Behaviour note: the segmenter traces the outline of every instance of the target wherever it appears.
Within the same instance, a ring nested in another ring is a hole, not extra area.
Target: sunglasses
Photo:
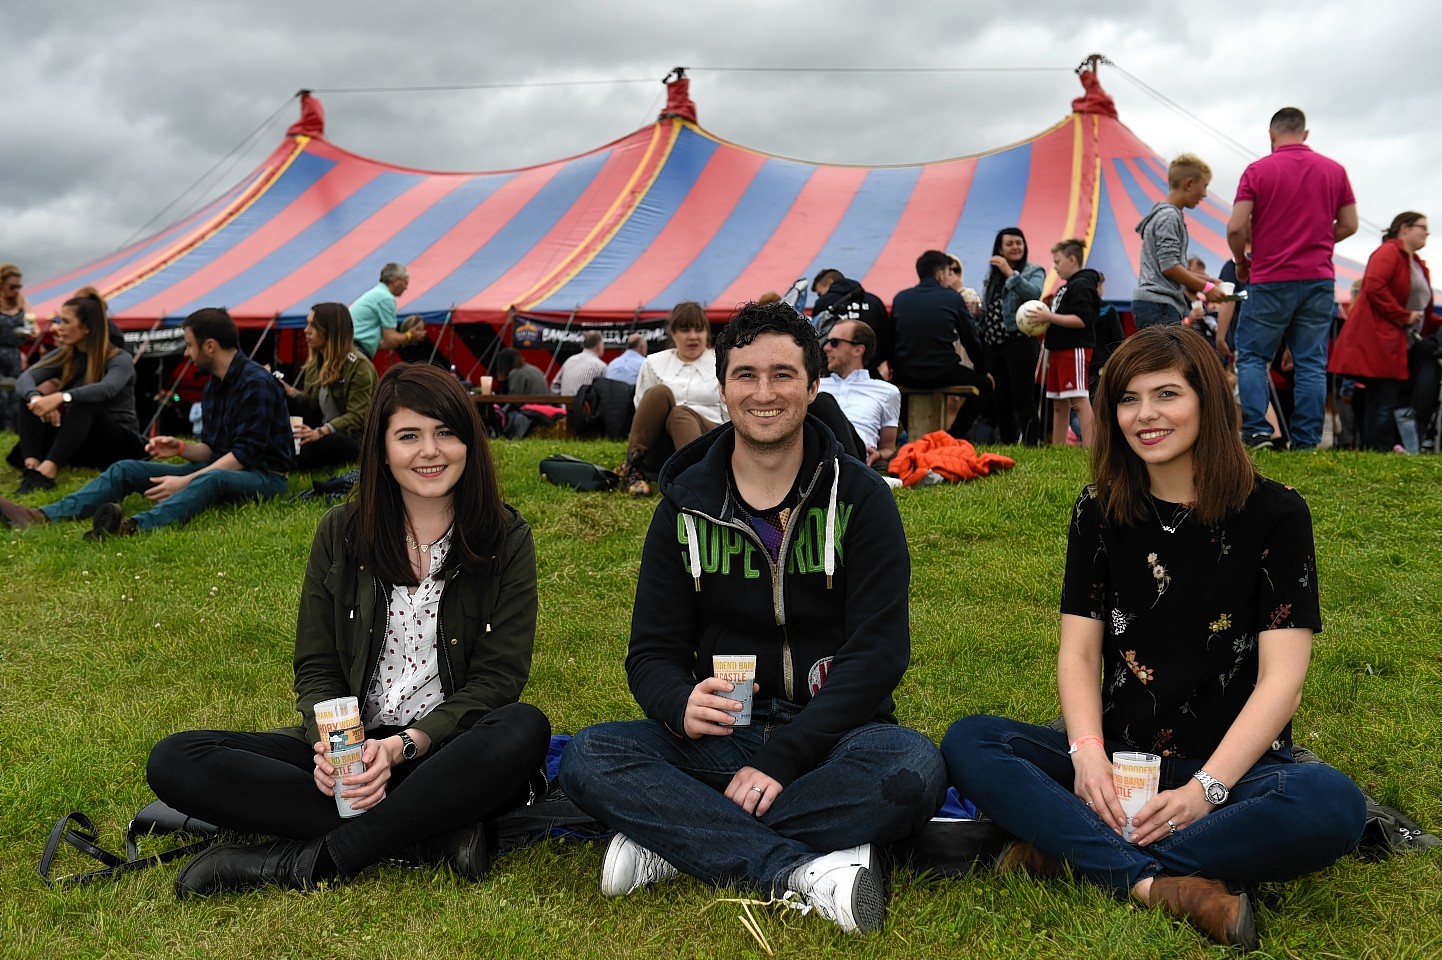
[[[861,345],[859,342],[852,340],[845,339],[837,337],[832,337],[825,340],[825,344],[835,349],[841,344]]]

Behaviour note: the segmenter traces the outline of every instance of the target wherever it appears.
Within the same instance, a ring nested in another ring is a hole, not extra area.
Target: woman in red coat
[[[1331,355],[1328,371],[1361,380],[1366,398],[1361,426],[1363,446],[1376,450],[1391,450],[1397,439],[1394,414],[1401,405],[1409,374],[1408,349],[1421,335],[1423,322],[1433,312],[1430,275],[1424,262],[1415,254],[1427,243],[1428,227],[1425,215],[1409,211],[1395,217],[1378,250],[1368,260],[1359,297],[1355,298]]]

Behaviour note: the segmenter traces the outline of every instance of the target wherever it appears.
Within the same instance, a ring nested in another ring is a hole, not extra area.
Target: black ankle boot
[[[226,844],[209,848],[192,858],[178,873],[175,884],[177,898],[201,897],[226,892],[236,892],[267,886],[298,890],[312,889],[316,884],[315,867],[324,839],[318,838],[308,841],[277,840],[255,845]]]
[[[460,876],[470,881],[478,881],[488,873],[490,866],[490,851],[495,843],[488,838],[488,828],[483,824],[473,824],[440,834],[403,849],[391,858],[392,862],[406,867],[447,866]]]

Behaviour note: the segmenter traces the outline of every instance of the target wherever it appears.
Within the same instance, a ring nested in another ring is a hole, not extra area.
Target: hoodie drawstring
[[[700,592],[701,562],[700,550],[695,522],[690,514],[682,513],[682,518],[686,531],[690,561],[690,572],[693,578],[695,592]]]
[[[828,590],[832,589],[832,580],[836,567],[835,544],[835,534],[837,505],[840,471],[839,457],[833,459],[833,480],[831,486],[826,519],[824,567]]]

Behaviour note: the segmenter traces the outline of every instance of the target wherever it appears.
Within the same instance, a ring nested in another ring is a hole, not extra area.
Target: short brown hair
[[[1148,514],[1147,498],[1150,485],[1145,463],[1133,452],[1116,419],[1117,406],[1133,379],[1141,375],[1172,369],[1178,370],[1199,398],[1199,432],[1192,454],[1197,517],[1207,524],[1215,524],[1230,513],[1240,510],[1261,476],[1240,440],[1240,412],[1215,351],[1202,335],[1182,325],[1154,325],[1142,329],[1123,342],[1106,362],[1096,393],[1096,408],[1091,465],[1096,494],[1107,520],[1123,526],[1142,522]]]
[[[684,301],[674,305],[667,322],[666,328],[668,332],[673,334],[678,331],[697,330],[709,332],[710,326],[705,310],[699,303],[692,301]]]
[[[863,346],[863,363],[868,362],[876,351],[877,341],[875,331],[869,324],[859,320],[841,320],[831,329],[833,337],[835,328],[844,323],[852,323],[851,340]]]
[[[1068,238],[1060,241],[1051,247],[1051,253],[1060,253],[1065,257],[1069,257],[1076,260],[1079,264],[1083,263],[1086,247],[1085,241],[1077,238]]]

